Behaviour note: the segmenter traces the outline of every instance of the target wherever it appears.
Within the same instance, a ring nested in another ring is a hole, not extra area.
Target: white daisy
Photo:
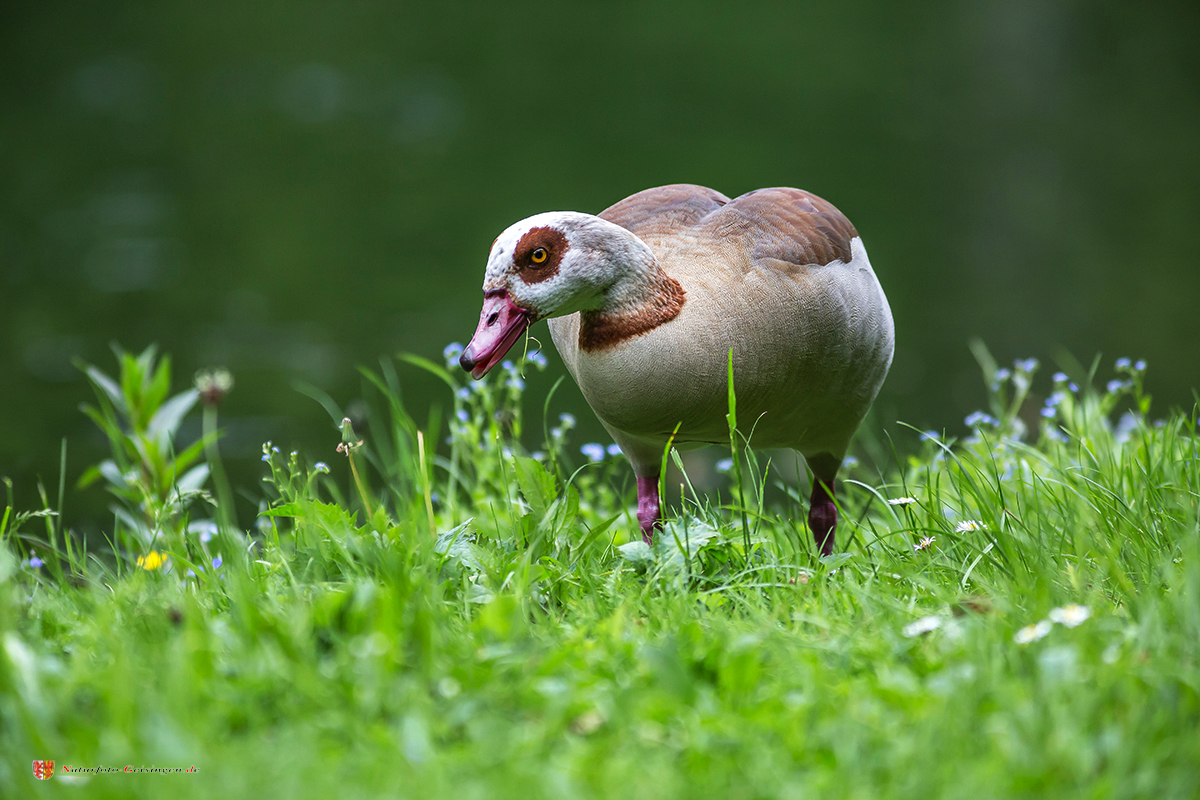
[[[957,524],[955,531],[957,533],[961,533],[972,532],[986,529],[983,523],[977,520],[966,520]]]
[[[1035,624],[1027,626],[1018,631],[1014,636],[1014,641],[1018,644],[1026,644],[1040,639],[1046,636],[1052,630],[1053,624],[1048,620],[1043,620]]]
[[[1076,604],[1070,604],[1064,607],[1055,608],[1050,611],[1048,615],[1050,621],[1064,625],[1066,627],[1073,628],[1081,624],[1090,617],[1090,608]]]
[[[917,503],[916,498],[910,497],[900,497],[898,498],[890,499],[886,502],[891,506],[905,506]]]

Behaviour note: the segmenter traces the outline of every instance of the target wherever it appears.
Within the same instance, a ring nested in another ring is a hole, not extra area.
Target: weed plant
[[[845,468],[837,555],[817,558],[800,494],[734,429],[729,466],[740,482],[713,496],[685,487],[652,548],[640,542],[628,469],[613,448],[571,442],[573,419],[563,414],[529,453],[522,409],[525,371],[545,367],[536,352],[471,385],[446,368],[415,358],[362,373],[371,395],[363,434],[346,421],[318,461],[265,444],[261,514],[247,531],[236,526],[226,488],[206,489],[219,469],[214,402],[204,404],[206,438],[176,452],[178,425],[213,381],[169,398],[170,365],[152,352],[121,356],[117,380],[86,366],[99,403],[86,411],[108,435],[113,457],[84,476],[115,494],[113,537],[86,548],[59,524],[55,507],[20,513],[9,503],[0,524],[0,792],[5,797],[65,796],[585,798],[1026,797],[1195,797],[1200,781],[1200,455],[1194,411],[1151,420],[1142,362],[1117,361],[1115,378],[1096,390],[1097,373],[1052,376],[1044,403],[1033,402],[1037,362],[1000,369],[980,347],[990,406],[966,418],[967,436],[897,427],[889,432],[909,455]],[[450,414],[418,424],[401,402],[400,370],[420,367],[445,380],[453,398]],[[57,775],[47,784],[32,778],[30,759],[55,759]],[[125,767],[189,768],[193,774],[124,772]]]

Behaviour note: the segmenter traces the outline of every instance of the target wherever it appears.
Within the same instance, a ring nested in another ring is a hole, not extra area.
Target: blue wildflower
[[[936,441],[939,437],[939,432],[935,430],[927,430],[919,433],[919,441],[925,441],[932,440]]]
[[[1133,364],[1133,369],[1139,372],[1145,371],[1147,364],[1144,359],[1140,359]]]
[[[507,372],[515,374],[516,372],[516,368],[514,364],[511,360],[507,360],[502,361],[501,366]]]
[[[330,470],[327,464],[319,461],[314,464],[314,470],[319,473],[329,474]]]
[[[528,356],[528,360],[540,369],[544,369],[547,367],[548,363],[546,356],[540,350],[532,353]]]
[[[964,423],[969,427],[976,427],[981,425],[998,426],[1000,421],[986,413],[981,411],[977,411],[965,418]]]
[[[560,425],[565,429],[573,428],[576,424],[576,419],[571,413],[562,413],[559,417]]]
[[[1131,368],[1131,359],[1126,357],[1122,357],[1117,359],[1115,363],[1115,368],[1119,370],[1123,370]]]
[[[1070,392],[1074,393],[1078,393],[1079,389],[1078,385],[1074,382],[1070,382],[1067,387]]]
[[[264,454],[261,459],[263,462],[270,463],[272,457],[268,454],[264,453]]]
[[[31,557],[28,561],[28,563],[31,568],[38,569],[44,565],[44,561],[35,555]]]
[[[217,555],[212,561],[212,565],[214,569],[221,567],[223,563],[223,559],[221,555]]]
[[[522,391],[525,387],[525,380],[514,374],[510,376],[508,383],[511,388],[517,391]]]
[[[732,470],[733,464],[732,458],[726,458],[718,461],[715,466],[718,471],[723,472],[728,472]]]
[[[612,443],[607,446],[606,450],[609,456],[614,456],[612,457],[620,456],[623,452],[620,446],[616,443]]]
[[[853,467],[858,465],[859,461],[854,455],[848,455],[843,458],[842,462],[842,466],[848,468]]]
[[[469,422],[470,416],[466,410],[461,408],[456,411],[456,417],[460,422],[465,423]]]
[[[1118,393],[1123,387],[1123,382],[1114,378],[1108,382],[1106,386],[1107,392],[1110,394]]]
[[[216,524],[210,521],[205,521],[196,523],[196,527],[199,531],[199,538],[202,543],[207,543],[212,539],[217,529]]]
[[[1069,380],[1069,376],[1065,373],[1060,371],[1055,373],[1052,377],[1054,383],[1058,384],[1067,382]]]
[[[994,381],[997,383],[1001,383],[1011,377],[1011,372],[1006,368],[999,368],[994,374]]]
[[[1057,414],[1057,410],[1053,405],[1048,405],[1043,407],[1040,412],[1043,417],[1048,418],[1054,418]]]
[[[1024,359],[1017,359],[1014,363],[1015,368],[1020,371],[1028,373],[1034,372],[1039,367],[1039,361],[1035,358],[1028,358]]]
[[[1122,415],[1114,429],[1114,439],[1119,443],[1123,443],[1129,440],[1139,424],[1140,420],[1138,416],[1132,412],[1127,412]]]
[[[598,462],[603,461],[605,454],[605,450],[604,446],[597,443],[589,443],[584,445],[580,448],[582,453],[592,462]]]
[[[445,347],[443,351],[443,356],[448,367],[452,367],[456,366],[464,350],[464,346],[460,343],[456,342],[452,342]]]
[[[1047,406],[1058,406],[1066,399],[1067,395],[1061,391],[1055,391],[1047,398],[1046,403]]]
[[[456,397],[460,400],[465,401],[469,400],[471,392],[470,389],[464,386],[456,391]]]

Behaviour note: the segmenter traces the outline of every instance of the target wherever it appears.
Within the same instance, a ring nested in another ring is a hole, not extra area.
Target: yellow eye
[[[542,264],[547,260],[548,256],[546,249],[539,247],[532,252],[531,257],[531,261],[536,264]]]

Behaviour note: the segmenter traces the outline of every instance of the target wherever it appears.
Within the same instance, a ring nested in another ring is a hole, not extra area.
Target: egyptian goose
[[[644,190],[595,215],[573,212],[544,212],[510,226],[492,244],[483,285],[484,301],[478,327],[459,364],[477,380],[494,367],[531,324],[548,318],[552,339],[592,409],[628,458],[637,478],[639,524],[648,543],[661,520],[658,487],[663,449],[678,424],[675,444],[683,447],[728,443],[727,412],[728,354],[732,348],[738,416],[754,447],[791,447],[803,454],[814,476],[808,521],[821,553],[833,552],[837,519],[833,483],[852,436],[876,396],[893,358],[894,334],[891,312],[856,229],[833,205],[811,193],[791,188],[759,189],[732,200],[709,188],[679,184]]]

